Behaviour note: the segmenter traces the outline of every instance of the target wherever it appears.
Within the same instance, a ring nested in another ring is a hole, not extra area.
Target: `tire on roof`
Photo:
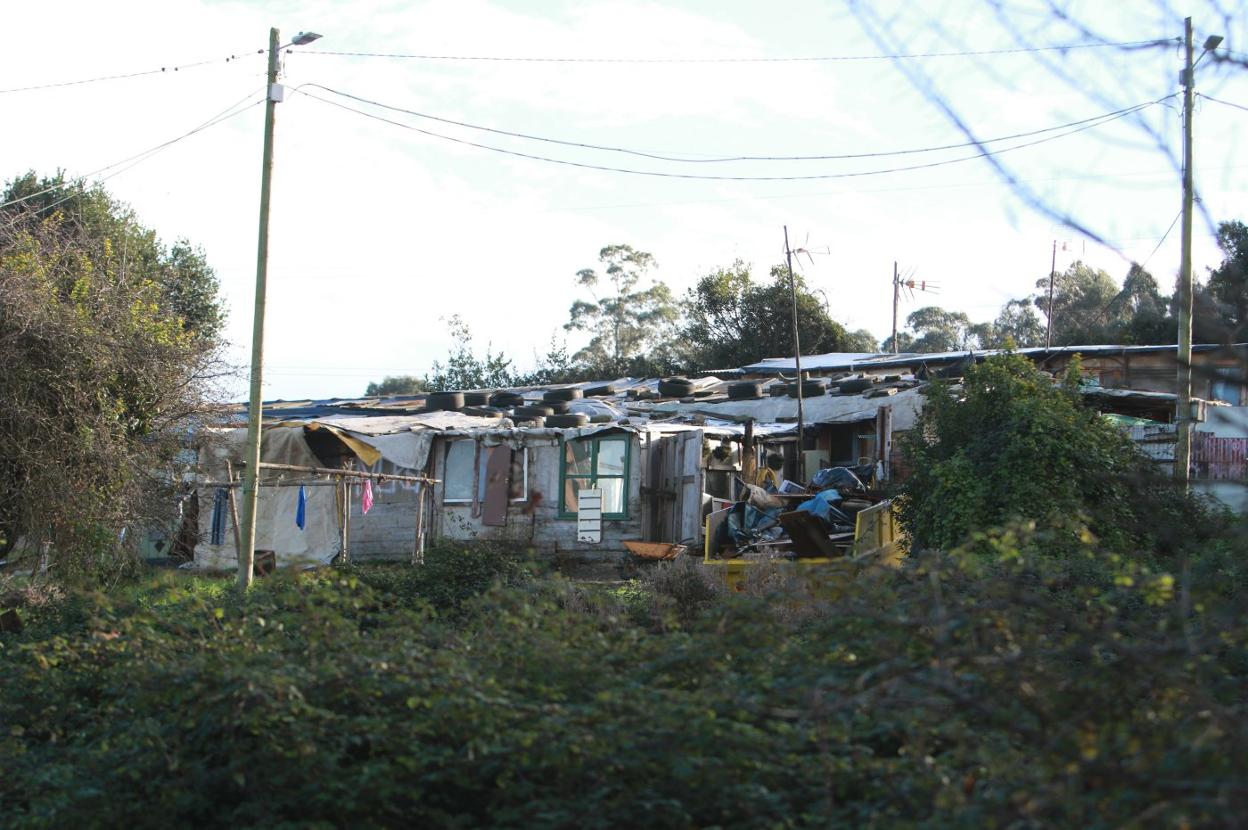
[[[762,386],[760,383],[752,381],[743,381],[730,384],[727,389],[727,395],[730,400],[739,400],[758,399],[763,397]]]
[[[546,426],[556,428],[573,428],[586,426],[590,421],[589,417],[580,413],[573,413],[571,414],[559,414],[546,417],[545,422]]]
[[[425,408],[429,411],[459,411],[464,405],[464,396],[462,392],[453,391],[451,392],[433,392],[426,397]]]
[[[674,397],[679,398],[692,396],[695,388],[693,382],[686,378],[677,376],[665,379],[660,379],[658,383],[658,390],[661,397]]]
[[[567,388],[554,389],[545,391],[543,395],[543,400],[547,402],[565,402],[582,398],[583,394],[582,389],[578,387],[569,387]]]

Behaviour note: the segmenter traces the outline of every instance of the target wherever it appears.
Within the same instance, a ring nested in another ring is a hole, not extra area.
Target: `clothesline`
[[[424,483],[440,483],[440,480],[424,476],[410,476],[378,473],[340,469],[260,462],[259,469],[311,473],[310,474],[350,477],[376,481],[380,483],[388,480]],[[245,466],[247,462],[240,462],[240,465]]]

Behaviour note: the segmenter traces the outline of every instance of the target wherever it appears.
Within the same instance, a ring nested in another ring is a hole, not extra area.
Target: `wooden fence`
[[[1192,450],[1193,475],[1195,478],[1215,481],[1240,481],[1248,479],[1248,438],[1230,437],[1221,437],[1205,432],[1197,431],[1193,433]]]

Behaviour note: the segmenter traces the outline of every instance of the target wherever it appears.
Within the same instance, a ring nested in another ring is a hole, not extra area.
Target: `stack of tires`
[[[660,379],[658,385],[658,390],[660,397],[680,398],[693,397],[695,387],[693,382],[686,378],[677,376],[664,379]]]
[[[589,417],[583,414],[570,412],[569,401],[583,399],[583,391],[579,386],[548,390],[544,393],[542,406],[551,410],[551,414],[545,417],[545,426],[556,428],[573,428],[585,426],[589,423]]]

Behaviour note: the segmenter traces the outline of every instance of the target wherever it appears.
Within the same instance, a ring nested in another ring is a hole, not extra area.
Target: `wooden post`
[[[237,552],[242,551],[242,536],[236,499],[235,488],[231,486],[228,490],[228,498],[230,511],[234,529],[234,536]],[[231,462],[226,460],[226,466],[227,478],[230,482],[234,482],[234,476]]]
[[[803,379],[801,367],[800,342],[796,285],[791,263],[791,253],[787,232],[787,226],[784,227],[786,261],[792,299],[792,326],[796,380],[795,378],[797,406],[797,474],[800,482],[805,485],[804,435],[805,431],[802,387]]]
[[[423,547],[425,488],[423,484],[417,484],[417,504],[415,526],[415,538],[411,565],[423,564]]]
[[[754,419],[748,419],[744,426],[744,433],[741,452],[742,470],[741,478],[753,485],[756,476],[756,460],[754,430]]]
[[[340,507],[340,554],[341,560],[344,564],[349,561],[348,544],[349,506],[347,481],[341,479],[339,486],[338,502]]]

